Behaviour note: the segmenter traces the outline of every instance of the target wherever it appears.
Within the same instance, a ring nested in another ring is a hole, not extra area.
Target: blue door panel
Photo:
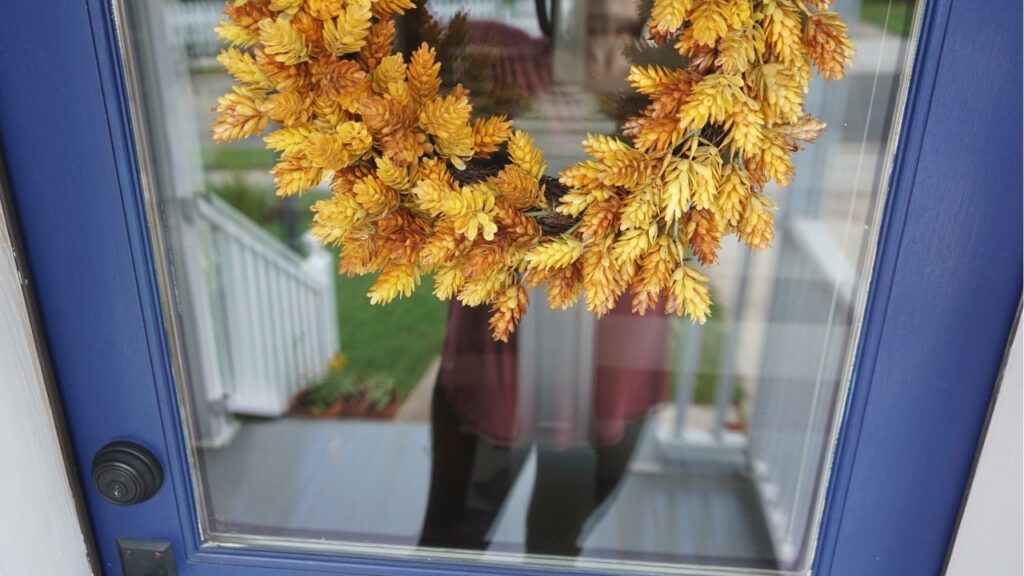
[[[936,574],[941,566],[1021,288],[1020,3],[1007,0],[986,3],[938,0],[929,3],[888,204],[845,425],[841,433],[815,574]],[[181,574],[211,576],[335,573],[375,575],[496,574],[515,570],[382,560],[340,560],[319,555],[200,548],[191,486],[141,193],[111,6],[99,0],[5,3],[0,25],[0,137],[75,452],[80,481],[87,485],[92,454],[112,438],[129,438],[151,447],[169,473],[160,494],[142,505],[124,508],[105,503],[89,487],[85,492],[101,561],[114,574],[121,573],[115,543],[118,537],[165,539],[174,544]]]
[[[961,500],[1021,292],[1022,196],[1020,2],[932,2],[926,18],[887,213],[844,431],[839,446],[817,572],[825,574],[937,574],[941,570],[958,515]]]
[[[160,329],[135,178],[131,164],[123,153],[129,144],[122,129],[124,115],[110,108],[116,85],[109,74],[101,74],[101,66],[113,67],[111,46],[93,42],[111,37],[99,32],[110,13],[97,2],[5,2],[0,23],[0,134],[18,217],[23,228],[30,267],[75,452],[80,481],[88,487],[91,455],[113,438],[129,438],[151,447],[165,464],[170,458],[160,421],[173,412],[161,408],[157,393],[168,389],[158,375],[162,368]],[[132,509],[105,504],[90,487],[84,491],[104,567],[118,567],[114,538],[138,533],[146,538],[182,539],[174,502],[188,493],[175,494],[175,483],[182,472],[179,468],[154,499]]]

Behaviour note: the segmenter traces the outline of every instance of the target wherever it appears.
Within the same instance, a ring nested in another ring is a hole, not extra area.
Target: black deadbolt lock
[[[128,441],[113,441],[104,446],[95,456],[92,467],[92,478],[95,488],[106,500],[119,505],[130,505],[140,503],[152,497],[160,488],[163,478],[163,473],[159,462],[151,451],[139,444]]]

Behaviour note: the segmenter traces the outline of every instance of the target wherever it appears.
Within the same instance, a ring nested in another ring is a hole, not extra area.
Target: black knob
[[[159,462],[152,452],[140,444],[128,441],[113,441],[104,446],[95,456],[92,467],[92,476],[94,487],[106,500],[119,505],[130,505],[139,503],[149,499],[159,490],[163,479],[163,473]]]

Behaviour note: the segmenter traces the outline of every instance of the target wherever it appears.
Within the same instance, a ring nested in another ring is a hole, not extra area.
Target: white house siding
[[[65,467],[57,432],[22,288],[22,282],[4,215],[5,207],[0,203],[0,464],[0,576],[47,575],[75,576],[92,574],[85,541]]]
[[[1024,573],[1024,557],[1021,552],[1024,539],[1024,505],[1021,488],[1024,483],[1024,397],[1022,391],[1024,364],[1022,328],[1019,322],[1012,342],[980,455],[945,576],[1018,576]]]

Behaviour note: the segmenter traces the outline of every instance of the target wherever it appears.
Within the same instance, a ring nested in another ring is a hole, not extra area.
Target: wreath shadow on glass
[[[754,251],[766,248],[774,237],[774,206],[763,190],[769,180],[786,187],[793,178],[792,153],[822,135],[826,123],[803,112],[813,68],[828,80],[840,79],[855,54],[845,23],[829,7],[831,0],[657,0],[640,3],[647,30],[643,45],[676,53],[679,65],[633,65],[627,81],[644,100],[638,111],[623,121],[620,136],[588,135],[581,144],[587,159],[552,177],[534,140],[504,116],[475,115],[470,91],[460,84],[444,91],[437,47],[425,41],[407,57],[396,51],[396,17],[413,10],[429,17],[413,0],[234,0],[215,30],[229,45],[217,59],[239,83],[219,99],[211,134],[218,143],[248,138],[274,127],[263,139],[280,156],[272,171],[278,196],[298,195],[328,180],[333,196],[315,203],[312,233],[324,243],[340,248],[339,273],[351,275],[379,274],[367,296],[376,305],[409,295],[431,274],[437,298],[490,308],[492,338],[506,342],[528,306],[527,288],[544,286],[551,308],[566,309],[583,298],[588,311],[599,317],[611,311],[620,297],[628,292],[634,314],[659,309],[704,323],[712,306],[704,268],[716,263],[723,236],[733,234]],[[466,26],[464,14],[448,25]]]

